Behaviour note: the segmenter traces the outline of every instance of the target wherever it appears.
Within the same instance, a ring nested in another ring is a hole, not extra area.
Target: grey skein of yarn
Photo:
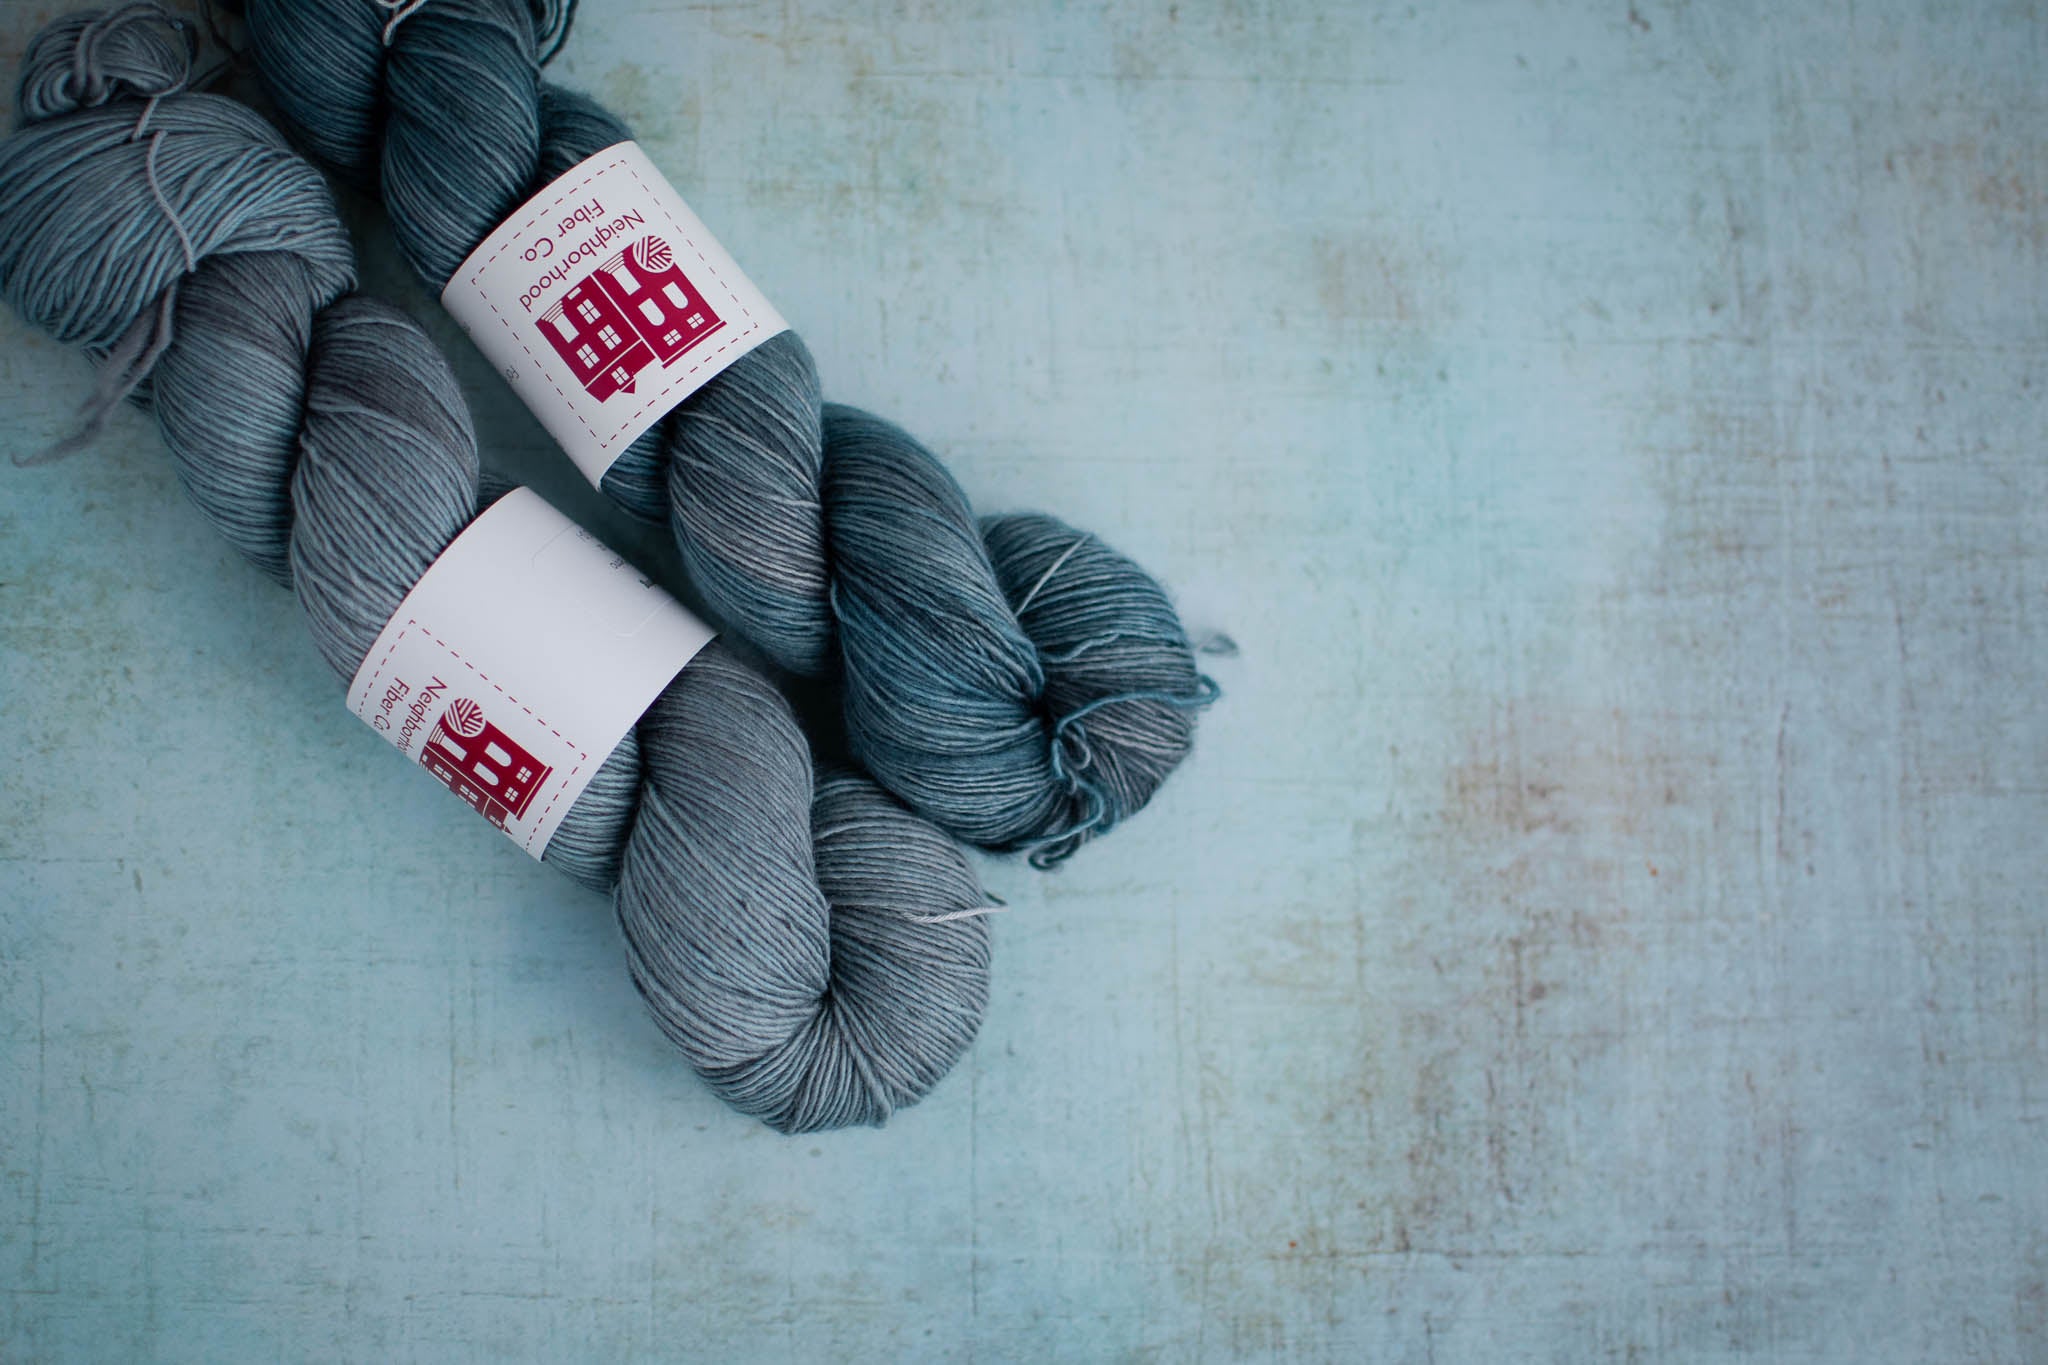
[[[354,294],[352,250],[322,179],[259,118],[234,102],[186,91],[190,30],[147,4],[60,19],[37,36],[23,63],[19,129],[0,144],[0,294],[24,319],[100,358],[104,400],[133,389],[148,402],[192,499],[247,560],[295,591],[319,651],[345,681],[419,575],[478,512],[479,461],[467,411],[450,371],[426,334],[396,309]],[[879,1122],[925,1094],[969,1046],[987,1004],[989,952],[983,893],[956,845],[863,778],[843,771],[814,778],[808,747],[782,697],[715,640],[670,683],[569,812],[545,859],[584,886],[612,890],[632,977],[664,1032],[726,1101],[786,1132]]]
[[[640,517],[668,521],[692,580],[718,616],[794,673],[839,677],[850,749],[883,785],[950,833],[993,850],[1026,850],[1047,866],[1142,807],[1191,748],[1194,713],[1216,697],[1215,684],[1198,673],[1186,633],[1160,585],[1098,539],[1041,513],[977,518],[960,488],[934,456],[900,428],[857,409],[823,403],[812,357],[793,331],[746,355],[634,444],[606,476],[605,491]],[[361,187],[381,190],[401,247],[435,289],[511,211],[576,162],[631,136],[623,124],[589,99],[540,81],[540,65],[565,35],[574,0],[430,0],[393,23],[394,11],[371,0],[246,0],[251,48],[277,110],[314,154]]]

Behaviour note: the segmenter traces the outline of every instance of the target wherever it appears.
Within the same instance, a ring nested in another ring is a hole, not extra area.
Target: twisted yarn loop
[[[153,100],[185,88],[199,38],[192,24],[145,0],[104,11],[75,14],[56,20],[33,39],[25,55],[18,90],[18,110],[22,123],[36,122],[81,109],[99,107],[117,99]]]
[[[391,16],[386,22],[382,35],[384,43],[388,47],[397,28],[406,19],[423,7],[427,0],[376,0],[377,4],[391,12]]]
[[[97,354],[141,384],[181,479],[204,513],[250,562],[294,590],[317,649],[346,681],[419,576],[479,512],[481,469],[468,411],[452,374],[424,331],[398,310],[355,294],[349,244],[321,178],[244,108],[185,89],[192,53],[160,11],[136,5],[53,24],[33,45],[22,78],[26,125],[0,144],[0,296],[38,328]],[[969,1046],[988,1001],[988,937],[977,879],[954,843],[859,775],[834,771],[815,781],[807,745],[785,701],[717,640],[673,679],[572,806],[545,859],[583,886],[612,891],[632,977],[661,1027],[715,1091],[784,1131],[878,1122],[924,1095]],[[134,139],[140,105],[150,141]]]
[[[900,429],[861,412],[824,403],[812,356],[793,331],[763,344],[711,381],[623,453],[603,482],[608,494],[639,517],[668,521],[688,573],[713,612],[793,673],[841,677],[851,749],[885,787],[952,834],[997,850],[1028,850],[1040,865],[1055,862],[1142,807],[1192,746],[1193,714],[1216,697],[1163,590],[1137,566],[1094,539],[1043,517],[977,519],[939,461]],[[383,44],[364,0],[248,0],[252,53],[274,101],[308,145],[352,181],[381,189],[401,248],[424,280],[438,289],[497,224],[563,171],[631,134],[595,102],[540,81],[543,53],[562,36],[528,0],[430,0]],[[1044,537],[1074,559],[1054,567]]]

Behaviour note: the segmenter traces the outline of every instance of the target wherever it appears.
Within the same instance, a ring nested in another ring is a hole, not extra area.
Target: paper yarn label
[[[635,143],[625,141],[584,160],[517,210],[472,253],[443,289],[443,303],[594,485],[629,443],[704,384],[787,325]]]
[[[474,520],[421,577],[384,629],[350,685],[349,709],[533,855],[539,859],[559,824],[608,755],[668,683],[714,634],[671,597],[529,489],[508,494]]]

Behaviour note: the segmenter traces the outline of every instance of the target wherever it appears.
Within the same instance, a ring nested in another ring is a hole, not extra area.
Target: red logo
[[[510,820],[525,816],[536,791],[552,771],[485,718],[482,707],[472,699],[458,698],[448,705],[421,752],[421,764],[500,829]]]
[[[542,315],[537,326],[592,396],[602,402],[619,392],[632,392],[639,372],[650,364],[668,365],[725,324],[676,264],[670,246],[660,238],[649,235],[609,259],[568,290],[559,302]]]

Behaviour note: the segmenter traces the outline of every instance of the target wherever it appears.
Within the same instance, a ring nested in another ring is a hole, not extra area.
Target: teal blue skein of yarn
[[[811,354],[793,331],[755,350],[699,391],[626,452],[603,483],[609,495],[644,519],[667,520],[694,584],[717,616],[795,674],[838,676],[850,749],[883,786],[957,837],[994,850],[1026,850],[1047,866],[1141,808],[1191,749],[1195,713],[1216,696],[1163,589],[1141,569],[1093,536],[1041,513],[977,518],[957,483],[933,455],[899,427],[853,408],[824,403]],[[630,137],[627,127],[587,98],[541,81],[541,64],[565,34],[574,0],[430,0],[398,10],[374,0],[245,0],[252,54],[278,111],[314,154],[360,187],[381,191],[400,244],[422,277],[438,289],[495,227],[548,182],[589,155]]]
[[[23,62],[19,129],[0,143],[0,296],[31,324],[100,358],[104,402],[132,393],[148,405],[191,498],[246,560],[294,591],[319,652],[346,682],[417,578],[479,512],[479,458],[466,405],[445,361],[419,326],[391,307],[356,294],[350,245],[322,177],[246,107],[187,89],[191,30],[151,3],[60,19],[37,36]],[[984,894],[956,844],[861,776],[838,770],[815,776],[807,743],[780,693],[716,640],[669,684],[570,810],[545,859],[582,885],[611,891],[632,977],[663,1031],[723,1099],[785,1132],[877,1123],[926,1094],[969,1047],[988,1003],[989,948]]]

